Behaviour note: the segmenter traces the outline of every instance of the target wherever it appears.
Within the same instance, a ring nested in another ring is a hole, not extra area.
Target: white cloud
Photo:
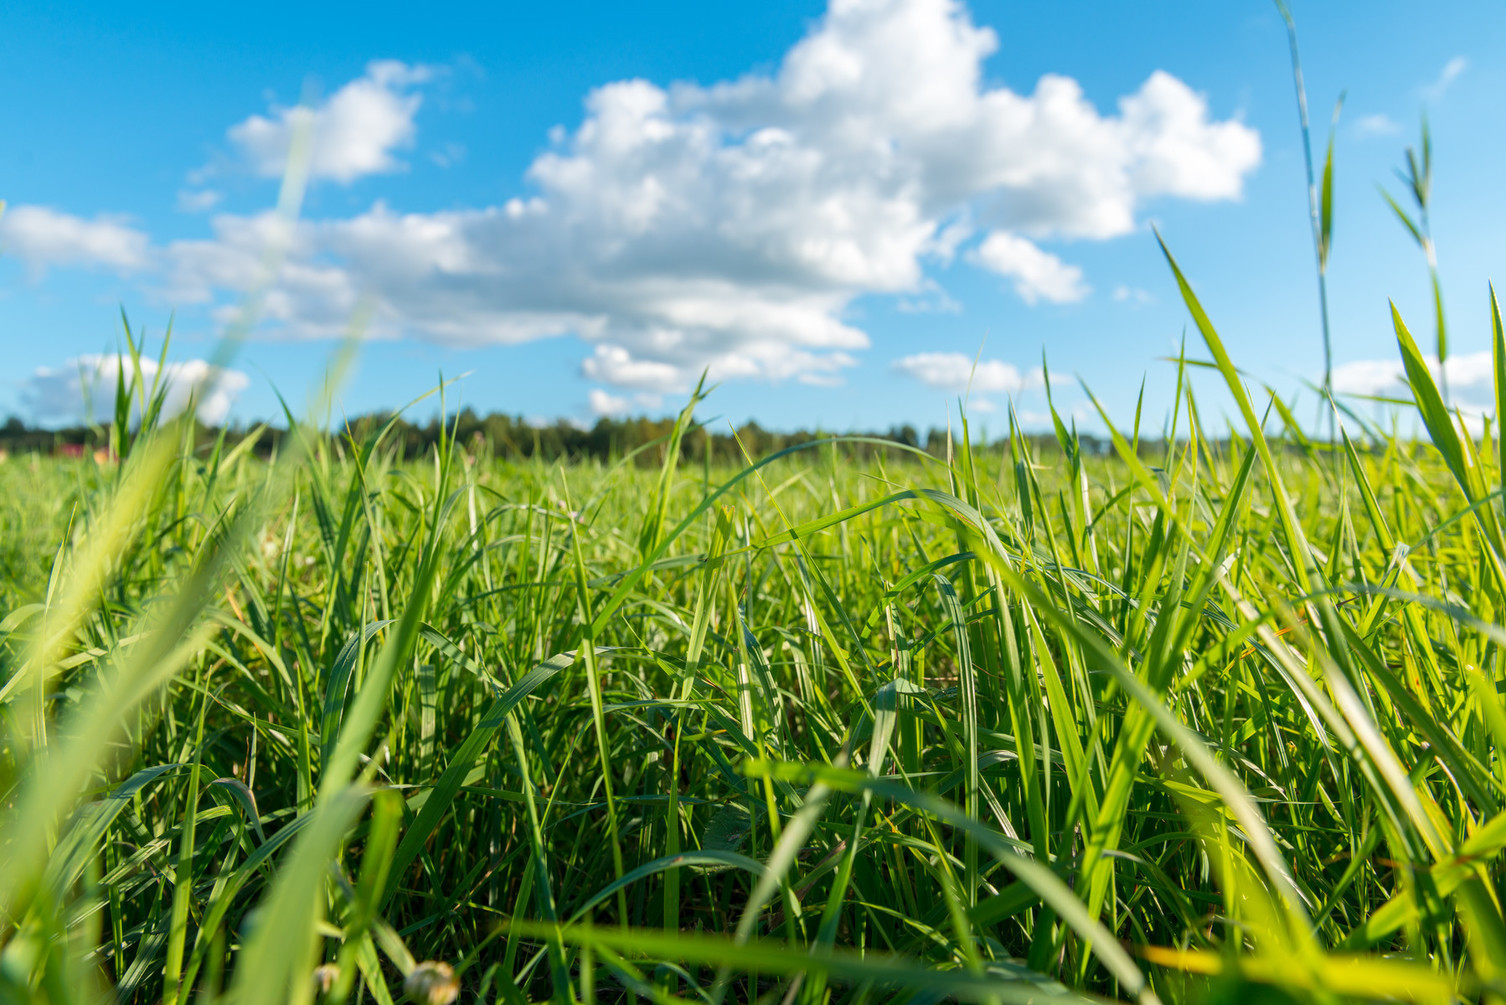
[[[1000,360],[980,360],[975,363],[974,359],[961,353],[949,352],[926,352],[906,356],[893,362],[891,368],[916,379],[932,388],[959,394],[971,390],[976,393],[1015,393],[1041,385],[1041,374],[1038,369],[1023,375],[1015,366]]]
[[[663,407],[664,399],[662,394],[650,392],[642,392],[628,396],[615,395],[601,388],[591,388],[588,392],[588,405],[592,414],[598,416],[622,417],[633,411],[657,411]]]
[[[1387,115],[1382,113],[1361,116],[1356,122],[1354,128],[1357,134],[1364,137],[1391,136],[1400,133],[1401,126]]]
[[[369,63],[364,76],[343,86],[318,107],[273,107],[267,116],[253,115],[230,129],[227,136],[253,171],[266,177],[280,177],[285,170],[289,150],[299,130],[308,130],[311,141],[310,175],[315,178],[326,177],[346,185],[365,175],[396,172],[405,168],[393,152],[411,147],[416,133],[414,119],[422,99],[413,89],[430,78],[433,72],[425,66],[409,66],[393,60],[380,60]]]
[[[180,211],[193,213],[206,212],[218,204],[223,198],[222,193],[211,189],[185,189],[179,191],[177,197],[177,207]]]
[[[1448,89],[1469,67],[1469,60],[1461,55],[1450,59],[1441,70],[1437,78],[1431,83],[1422,89],[1422,93],[1428,100],[1435,101],[1441,100]]]
[[[976,250],[974,256],[978,264],[1014,280],[1014,287],[1019,296],[1031,305],[1043,299],[1053,303],[1076,302],[1086,297],[1090,291],[1083,281],[1081,267],[1067,265],[1058,257],[1041,249],[1029,240],[1004,231],[993,231]]]
[[[128,385],[135,380],[129,357],[117,354],[76,356],[57,368],[39,367],[21,388],[21,400],[36,420],[48,424],[86,421],[109,422],[113,416],[117,381],[123,372]],[[194,401],[199,420],[214,425],[224,422],[236,397],[250,384],[246,374],[233,370],[218,370],[202,359],[166,363],[159,378],[165,384],[164,413],[169,416],[179,414]],[[142,357],[140,364],[145,390],[149,390],[159,371],[156,361]]]
[[[272,211],[251,217],[222,214],[212,218],[212,239],[173,241],[161,254],[164,264],[159,295],[170,304],[204,304],[216,306],[216,317],[223,321],[234,315],[236,298],[227,303],[219,296],[224,290],[241,296],[254,290],[261,291],[260,316],[273,324],[292,328],[303,337],[338,337],[345,334],[361,299],[354,274],[347,268],[315,259],[317,226],[308,222],[291,223]],[[280,262],[270,249],[284,249]],[[268,274],[276,262],[275,276]]]
[[[588,402],[592,413],[598,416],[619,417],[627,414],[632,406],[631,401],[625,397],[617,396],[598,388],[591,388],[588,394]]]
[[[927,267],[962,257],[1007,273],[1027,300],[1075,300],[1087,292],[1082,272],[1035,242],[1106,239],[1130,233],[1147,202],[1160,198],[1233,200],[1261,157],[1259,135],[1240,121],[1212,119],[1205,98],[1161,70],[1105,114],[1067,76],[1045,75],[1028,94],[985,83],[982,63],[999,45],[992,29],[976,26],[959,0],[832,0],[830,9],[773,69],[706,86],[618,80],[590,92],[579,127],[555,132],[526,173],[527,192],[500,205],[406,214],[379,203],[357,217],[301,222],[290,236],[286,261],[264,301],[267,320],[287,336],[330,336],[340,331],[357,302],[371,304],[373,332],[457,344],[507,343],[572,334],[592,344],[581,371],[591,378],[635,391],[681,390],[706,368],[714,379],[798,380],[834,384],[870,343],[848,309],[860,296],[885,295],[920,304],[935,288]],[[402,167],[394,153],[412,144],[424,69],[377,62],[312,113],[280,108],[234,127],[231,139],[262,174],[279,173],[298,114],[317,118],[314,172],[341,181]],[[222,306],[257,283],[266,218],[218,216],[212,239],[175,243],[164,250],[166,299]]]
[[[1372,359],[1352,361],[1334,368],[1332,379],[1335,392],[1343,394],[1395,396],[1408,397],[1404,366],[1399,359]],[[1467,391],[1491,386],[1493,379],[1492,353],[1488,351],[1456,355],[1448,358],[1442,370],[1446,376],[1450,391]],[[1439,377],[1440,369],[1435,355],[1425,358],[1436,381]]]
[[[598,345],[593,355],[584,361],[581,369],[584,376],[593,380],[621,387],[646,389],[661,392],[677,390],[681,384],[680,369],[667,363],[637,360],[623,347],[612,345]]]
[[[1336,366],[1331,374],[1334,391],[1340,394],[1375,395],[1384,393],[1389,395],[1404,390],[1404,368],[1400,360],[1356,360]]]
[[[1171,74],[1157,70],[1136,93],[1120,100],[1121,120],[1118,127],[1125,138],[1127,171],[1133,183],[1133,198],[1170,195],[1205,201],[1236,199],[1242,195],[1244,175],[1259,163],[1261,148],[1258,133],[1236,121],[1209,123],[1206,101]]]
[[[134,271],[147,266],[150,257],[149,240],[146,234],[131,227],[120,217],[102,215],[88,220],[40,206],[21,205],[0,213],[0,253],[16,256],[37,272],[52,266],[102,266],[122,272]]]

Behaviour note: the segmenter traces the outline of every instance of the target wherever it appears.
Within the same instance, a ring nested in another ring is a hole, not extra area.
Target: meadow
[[[161,388],[121,386],[113,463],[16,457],[0,467],[0,999],[8,1001],[427,1001],[888,1002],[1501,1000],[1506,997],[1504,604],[1501,440],[1451,412],[1400,316],[1395,325],[1424,438],[1402,437],[1345,412],[1314,437],[1280,399],[1248,386],[1178,270],[1207,358],[1177,365],[1222,379],[1239,414],[1208,429],[1186,378],[1153,441],[1136,428],[1114,432],[1112,455],[1088,455],[1068,422],[1049,451],[1021,437],[977,449],[962,422],[944,455],[839,436],[728,467],[695,460],[692,398],[668,438],[616,463],[513,463],[447,437],[421,462],[403,462],[380,428],[358,438],[296,422],[267,461],[246,442],[194,448],[191,422],[160,416]],[[1506,398],[1506,340],[1494,330],[1498,405]]]

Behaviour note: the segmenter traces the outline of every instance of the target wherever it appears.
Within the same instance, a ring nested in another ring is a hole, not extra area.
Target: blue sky
[[[1173,375],[1166,363],[1187,321],[1149,227],[1159,225],[1242,366],[1284,390],[1322,374],[1305,186],[1284,30],[1274,7],[1260,0],[1201,5],[900,0],[712,4],[662,3],[434,6],[415,21],[411,7],[163,4],[24,4],[0,35],[0,195],[10,206],[0,221],[0,411],[58,424],[80,412],[80,375],[110,374],[123,308],[153,343],[175,312],[171,376],[186,388],[197,379],[248,291],[260,290],[260,316],[204,413],[250,419],[278,414],[274,388],[300,402],[355,317],[368,337],[340,402],[350,414],[401,404],[453,374],[466,404],[542,419],[675,410],[703,367],[720,383],[706,413],[783,428],[940,425],[972,373],[974,418],[999,425],[1007,398],[1032,422],[1044,406],[1036,370],[1044,350],[1063,404],[1085,415],[1079,375],[1120,422],[1130,418],[1143,376],[1149,401],[1168,405]],[[1397,383],[1385,298],[1395,298],[1425,344],[1431,339],[1424,260],[1378,196],[1429,110],[1436,160],[1433,223],[1451,325],[1450,378],[1462,403],[1485,402],[1486,281],[1503,276],[1503,74],[1490,56],[1506,43],[1506,8],[1490,3],[1349,5],[1294,3],[1318,143],[1340,90],[1349,95],[1338,130],[1336,227],[1329,284],[1340,389],[1376,393]],[[274,213],[291,136],[310,135],[309,178],[297,221]]]

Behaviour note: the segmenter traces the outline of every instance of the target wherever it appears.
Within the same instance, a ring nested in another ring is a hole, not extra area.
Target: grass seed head
[[[322,996],[330,994],[340,978],[340,969],[337,964],[327,963],[318,967],[313,971],[312,978],[317,994]]]
[[[410,999],[423,1005],[449,1005],[458,998],[459,984],[452,968],[446,963],[438,961],[425,961],[420,963],[409,973],[404,982],[404,992]]]

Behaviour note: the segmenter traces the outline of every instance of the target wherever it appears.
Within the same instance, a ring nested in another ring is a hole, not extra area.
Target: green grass
[[[181,423],[117,424],[122,464],[13,459],[0,468],[0,1000],[286,1002],[326,998],[393,1001],[451,965],[466,1001],[1035,1001],[1098,995],[1125,1000],[1499,1000],[1506,995],[1506,925],[1500,904],[1506,843],[1503,471],[1493,430],[1472,437],[1448,410],[1400,317],[1396,332],[1429,443],[1387,436],[1353,418],[1337,443],[1308,439],[1281,402],[1279,436],[1177,271],[1195,323],[1240,412],[1232,429],[1204,430],[1190,381],[1180,380],[1171,436],[1146,457],[1134,429],[1115,435],[1116,457],[1088,458],[1061,423],[1058,450],[1036,457],[1023,437],[984,452],[959,437],[949,460],[907,451],[857,466],[837,439],[726,470],[676,468],[688,407],[656,473],[634,464],[513,465],[447,440],[423,463],[400,463],[380,432],[359,443],[301,429],[270,464],[242,448],[197,451]],[[1506,346],[1496,323],[1497,383],[1506,397]]]

